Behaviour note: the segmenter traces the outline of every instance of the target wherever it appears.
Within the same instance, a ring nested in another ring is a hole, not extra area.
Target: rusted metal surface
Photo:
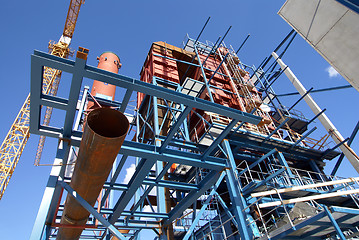
[[[118,111],[108,108],[99,108],[90,112],[87,118],[78,156],[70,185],[75,191],[91,205],[94,206],[98,196],[111,170],[114,161],[119,151],[127,133],[129,127],[129,123],[125,115]],[[66,200],[64,209],[61,220],[61,224],[77,226],[86,224],[87,220],[89,216],[89,212],[80,205],[73,197],[68,195]],[[78,239],[84,229],[80,228],[60,228],[57,239]]]

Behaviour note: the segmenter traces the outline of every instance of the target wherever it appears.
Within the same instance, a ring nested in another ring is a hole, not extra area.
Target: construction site
[[[127,77],[122,72],[126,67],[126,59],[114,49],[102,49],[95,66],[87,62],[94,57],[84,41],[80,47],[70,43],[76,36],[76,23],[87,10],[83,0],[71,0],[60,41],[50,41],[47,51],[32,50],[30,64],[30,92],[0,148],[1,184],[1,200],[10,191],[16,166],[26,159],[19,159],[28,140],[38,135],[36,153],[34,164],[36,168],[46,168],[47,176],[43,186],[33,186],[43,191],[31,227],[30,240],[111,239],[208,240],[295,239],[359,239],[359,171],[358,142],[355,138],[359,128],[358,106],[351,101],[351,110],[356,118],[340,116],[353,124],[342,131],[331,118],[329,101],[316,102],[316,93],[350,90],[357,96],[359,89],[358,70],[359,1],[334,0],[305,2],[291,0],[283,1],[275,14],[278,19],[288,26],[289,31],[279,36],[267,36],[276,42],[275,46],[256,57],[261,63],[248,62],[242,53],[253,36],[249,34],[242,36],[240,42],[232,43],[228,40],[232,26],[226,29],[223,35],[213,39],[206,39],[206,32],[214,20],[209,17],[196,25],[196,35],[182,33],[185,37],[174,43],[165,39],[151,42],[136,73],[140,77]],[[321,83],[325,87],[313,88],[321,79],[313,79],[313,86],[303,82],[294,66],[287,64],[285,56],[291,50],[294,39],[299,39],[341,75],[346,85],[332,86]],[[18,194],[24,201],[28,197]],[[54,156],[49,160],[48,151]],[[121,46],[135,49],[137,46]],[[46,146],[45,140],[53,143]]]

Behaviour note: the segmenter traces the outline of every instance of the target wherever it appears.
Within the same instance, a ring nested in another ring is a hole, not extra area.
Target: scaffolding
[[[36,50],[32,56],[30,131],[35,134],[59,138],[59,145],[55,161],[34,226],[31,239],[56,239],[59,227],[83,228],[82,239],[116,239],[143,239],[143,230],[152,229],[156,239],[317,239],[354,238],[359,234],[358,178],[343,179],[323,174],[324,160],[332,160],[339,155],[338,144],[332,147],[327,144],[327,135],[317,141],[309,136],[316,128],[307,128],[318,116],[308,119],[292,107],[287,108],[280,102],[271,85],[286,69],[276,69],[276,61],[268,67],[265,61],[257,68],[243,63],[231,46],[227,47],[222,41],[215,43],[203,42],[187,37],[182,49],[163,42],[153,43],[141,72],[140,80],[104,71],[86,64],[87,53],[81,49],[75,61],[54,58]],[[130,134],[123,144],[111,175],[105,184],[96,204],[91,206],[69,186],[71,175],[66,175],[66,167],[75,147],[79,147],[82,133],[81,126],[88,100],[118,109],[127,115],[135,132]],[[73,74],[69,99],[43,94],[41,90],[43,65]],[[72,196],[91,213],[86,225],[62,226],[60,222],[66,194]],[[83,77],[118,86],[124,94],[120,101],[110,101],[89,95],[86,87],[81,95]],[[40,120],[41,105],[64,110],[66,115],[62,128],[41,125]],[[121,183],[117,177],[125,172],[124,164],[132,159],[137,163],[135,171],[129,183]],[[137,105],[134,110],[129,104],[131,97],[137,92]]]

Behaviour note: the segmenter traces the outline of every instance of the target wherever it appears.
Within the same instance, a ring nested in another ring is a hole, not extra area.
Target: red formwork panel
[[[206,100],[210,100],[210,94],[211,94],[214,101],[216,103],[250,113],[255,107],[257,108],[262,104],[261,95],[250,80],[249,73],[238,66],[239,59],[235,57],[231,57],[234,62],[234,68],[227,68],[223,65],[220,66],[222,59],[218,53],[207,58],[207,54],[199,54],[200,62],[206,61],[204,65],[204,71],[207,81],[212,78],[210,82],[211,88],[211,93],[205,88],[199,97]],[[188,77],[200,82],[204,82],[203,74],[200,67],[191,67],[187,64],[176,61],[177,60],[198,63],[195,53],[186,51],[182,49],[163,42],[154,42],[151,47],[141,72],[141,80],[150,83],[154,76],[170,81],[182,84],[185,78]],[[202,123],[204,119],[210,122],[211,118],[204,112],[198,109],[194,109],[190,114],[189,119],[189,130],[191,133],[196,132],[197,136],[193,138],[201,137],[199,135],[204,134],[206,125]],[[260,127],[266,125],[268,129],[274,129],[274,125],[266,113],[261,111],[257,111],[257,115],[261,116],[263,120]],[[137,101],[138,108],[144,99],[144,94],[138,92]],[[227,53],[227,49],[220,48],[222,57]],[[236,80],[233,76],[236,76],[241,79],[240,81]],[[199,118],[197,114],[200,114],[203,118]],[[232,80],[228,76],[228,74],[232,76]],[[236,71],[237,75],[235,75],[233,71]],[[189,67],[192,70],[188,71]],[[245,88],[246,93],[243,92]],[[225,118],[227,116],[220,116]],[[217,70],[216,74],[213,73]]]

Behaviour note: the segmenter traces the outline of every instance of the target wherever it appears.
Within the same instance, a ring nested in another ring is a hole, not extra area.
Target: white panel
[[[294,1],[287,0],[278,13],[282,17],[305,38],[306,38],[308,32],[316,9],[318,4],[321,0],[292,0]]]
[[[325,57],[338,71],[345,78],[359,91],[359,59],[358,61],[359,53],[359,45],[358,41],[359,37],[359,15],[349,10],[333,27],[322,40],[318,43],[316,47]]]
[[[315,16],[310,16],[313,20],[307,37],[312,43],[314,45],[318,44],[318,43],[331,29],[334,24],[348,11],[346,7],[335,1],[322,0],[319,4]]]
[[[311,44],[313,48],[321,54],[348,82],[359,91],[359,46],[358,42],[359,36],[359,14],[356,13],[334,0],[287,0],[278,13],[289,24],[304,38]]]

